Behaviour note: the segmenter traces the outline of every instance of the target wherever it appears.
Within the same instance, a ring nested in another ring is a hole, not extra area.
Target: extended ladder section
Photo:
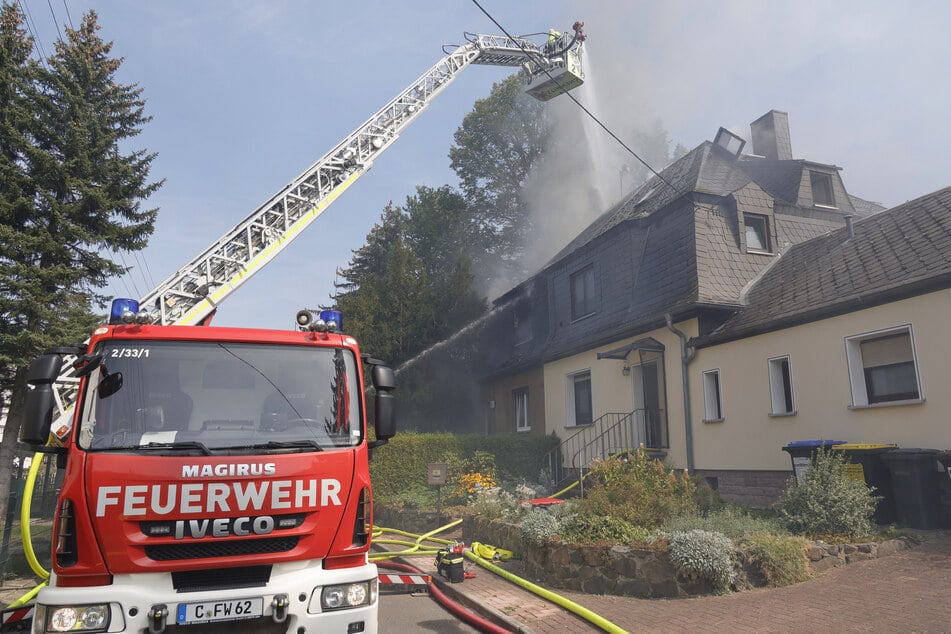
[[[216,306],[270,261],[295,238],[362,175],[372,167],[374,161],[448,84],[469,64],[521,66],[533,58],[542,59],[541,50],[529,40],[483,35],[467,35],[469,42],[449,53],[401,93],[284,188],[229,231],[211,246],[163,282],[140,301],[140,305],[151,312],[155,323],[192,325],[200,323],[212,313]]]
[[[140,300],[140,307],[150,313],[154,324],[198,325],[206,321],[220,303],[281,252],[362,175],[372,167],[373,161],[395,141],[403,130],[416,119],[427,105],[470,64],[521,67],[527,79],[547,72],[555,87],[546,93],[545,100],[557,93],[563,57],[570,54],[579,70],[582,42],[581,23],[577,23],[570,47],[557,51],[546,50],[527,39],[466,33],[467,43],[447,52],[443,58],[315,163],[235,226],[208,248],[164,281]],[[72,358],[65,358],[64,371],[57,382],[56,399],[61,415],[53,429],[57,437],[64,438],[71,424],[63,415],[75,399],[78,381],[71,367]],[[561,93],[576,86],[579,81],[565,81]]]

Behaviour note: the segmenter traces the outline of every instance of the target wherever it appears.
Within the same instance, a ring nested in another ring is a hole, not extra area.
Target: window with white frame
[[[767,252],[771,252],[771,244],[768,217],[763,215],[744,213],[743,216],[745,228],[746,247],[748,251]]]
[[[917,365],[914,350],[912,331],[910,325],[846,338],[846,349],[852,393],[852,406],[863,406],[900,401],[919,400],[921,396]]]
[[[720,381],[720,373],[718,369],[703,372],[704,419],[704,421],[718,421],[723,419]]]
[[[831,174],[813,171],[810,171],[810,180],[812,191],[814,205],[836,208],[836,204],[833,187],[833,178]]]
[[[528,388],[521,388],[513,391],[513,395],[516,425],[516,432],[530,431],[529,414],[529,392]]]
[[[573,374],[567,376],[567,391],[566,426],[589,425],[593,420],[592,395],[591,375],[590,370]]]
[[[790,366],[790,356],[782,356],[768,359],[768,367],[771,401],[771,414],[776,415],[787,415],[795,412]]]

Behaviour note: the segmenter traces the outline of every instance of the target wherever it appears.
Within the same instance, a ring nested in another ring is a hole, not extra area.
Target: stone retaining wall
[[[564,544],[538,546],[523,543],[519,538],[517,525],[472,516],[463,522],[462,539],[467,544],[477,541],[513,551],[522,565],[522,576],[554,588],[568,589],[593,594],[609,594],[627,596],[676,598],[708,594],[714,590],[703,580],[686,578],[675,570],[666,552],[627,546],[571,546]],[[816,541],[807,551],[811,572],[818,574],[840,565],[889,555],[907,547],[908,542],[902,538],[882,542],[837,545]],[[422,534],[451,522],[449,518],[437,518],[435,512],[395,511],[377,507],[375,524]],[[766,585],[766,580],[758,567],[750,563],[744,552],[737,552],[742,567],[731,589],[739,591]]]
[[[492,521],[477,517],[468,519],[463,523],[463,540],[467,543],[478,541],[511,550],[522,560],[525,576],[552,586],[589,593],[649,597],[681,597],[709,594],[713,589],[704,581],[687,579],[677,573],[670,561],[667,553],[626,546],[571,546],[558,544],[541,547],[522,543],[518,536],[517,526],[496,520]],[[904,538],[880,542],[837,545],[816,541],[807,551],[811,572],[818,574],[840,565],[885,556],[906,548],[908,543]],[[744,552],[737,552],[741,567],[732,589],[738,591],[765,586],[766,582],[761,570],[749,562]]]

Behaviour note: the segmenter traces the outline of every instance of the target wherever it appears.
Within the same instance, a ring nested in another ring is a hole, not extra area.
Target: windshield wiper
[[[183,449],[198,449],[205,455],[213,455],[211,450],[203,443],[198,441],[181,441],[177,442],[150,442],[144,445],[140,445],[134,448],[139,450],[146,449],[155,449],[159,450],[168,449],[174,450]]]
[[[220,448],[226,450],[241,450],[264,449],[312,449],[318,451],[323,451],[324,447],[315,440],[311,439],[299,439],[290,441],[271,441],[264,443],[240,446],[236,446]]]

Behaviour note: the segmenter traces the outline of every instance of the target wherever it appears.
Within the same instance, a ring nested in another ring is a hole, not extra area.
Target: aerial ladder
[[[164,325],[201,325],[209,323],[220,303],[272,260],[300,234],[358,179],[370,169],[375,161],[446,87],[469,65],[520,67],[527,93],[544,102],[580,85],[584,79],[582,56],[584,40],[583,22],[575,22],[570,33],[548,32],[546,41],[540,45],[525,37],[512,37],[465,33],[466,43],[455,48],[444,47],[444,57],[317,161],[189,262],[171,275],[139,301],[140,311],[136,318],[141,323],[158,323]],[[75,357],[66,356],[61,374],[54,390],[58,416],[52,428],[54,441],[67,437],[72,426],[69,411],[77,393],[80,378],[72,367]]]

